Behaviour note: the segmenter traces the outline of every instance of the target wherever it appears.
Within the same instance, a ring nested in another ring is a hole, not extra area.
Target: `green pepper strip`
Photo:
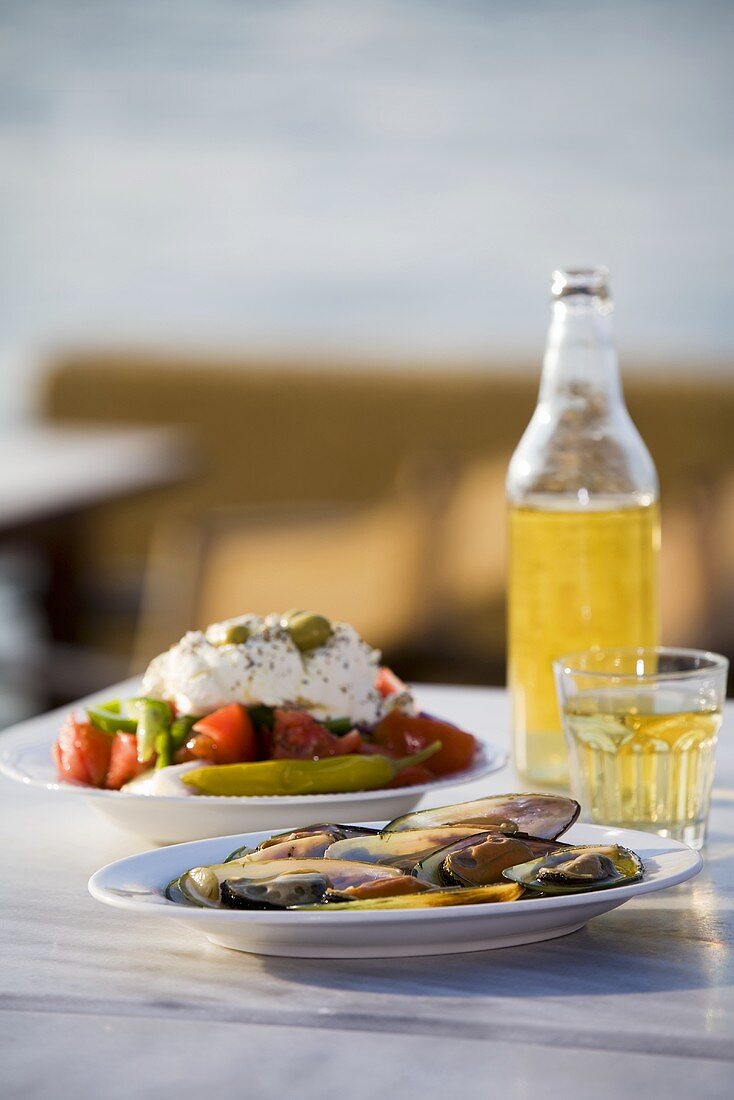
[[[192,728],[199,719],[199,716],[191,715],[181,715],[174,719],[170,732],[172,755],[185,745],[189,738]]]
[[[207,767],[193,770],[181,776],[182,781],[205,794],[232,796],[247,796],[321,794],[362,791],[384,787],[404,768],[423,762],[440,749],[441,743],[436,741],[419,752],[401,760],[395,760],[386,756],[350,754],[313,760],[285,759]]]
[[[163,730],[157,736],[155,740],[155,747],[156,757],[155,768],[162,768],[171,765],[173,761],[172,741],[171,737],[170,730]]]
[[[123,714],[121,701],[116,699],[105,702],[95,707],[87,708],[87,714],[91,723],[97,728],[105,732],[112,734],[119,732],[135,733],[137,728],[137,718]]]
[[[142,763],[148,763],[152,758],[154,753],[160,753],[163,758],[170,755],[170,730],[172,717],[170,709],[166,703],[160,700],[141,698],[134,701],[139,717],[137,728],[137,758]]]
[[[333,734],[339,736],[347,733],[354,728],[354,723],[348,718],[339,718],[335,719],[328,719],[321,722],[322,725]]]

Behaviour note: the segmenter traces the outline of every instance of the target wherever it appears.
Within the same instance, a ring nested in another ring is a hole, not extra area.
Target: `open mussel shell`
[[[471,836],[478,831],[472,826],[442,826],[430,828],[385,833],[368,836],[356,837],[338,841],[327,848],[325,855],[327,859],[342,859],[390,865],[410,870],[422,859],[438,849]]]
[[[396,832],[448,825],[463,825],[476,826],[476,830],[498,831],[507,835],[526,834],[532,837],[551,840],[555,839],[570,827],[579,815],[580,806],[575,800],[557,795],[523,793],[494,796],[468,802],[414,812],[395,819],[386,826],[382,833]]]
[[[471,834],[439,848],[435,849],[415,864],[412,873],[421,880],[438,887],[455,886],[455,882],[451,881],[443,872],[443,864],[448,855],[465,847],[478,844],[487,839],[489,835],[498,836],[485,832]]]
[[[166,899],[177,904],[192,904],[189,899],[181,888],[180,882],[180,878],[176,878],[167,885],[164,892]]]
[[[355,837],[377,835],[379,830],[362,826],[332,823],[319,823],[310,826],[272,835],[261,842],[258,846],[258,850],[262,850],[288,840],[304,838],[310,835],[322,834],[327,833],[334,837],[334,841]]]
[[[473,887],[492,884],[503,881],[502,872],[507,868],[532,858],[532,853],[529,847],[515,837],[496,836],[490,834],[471,845],[467,845],[446,854],[439,868],[439,874],[446,885]]]
[[[226,908],[252,909],[281,909],[301,905],[309,905],[325,900],[330,889],[330,883],[325,875],[314,872],[284,873],[263,882],[246,879],[237,879],[227,880],[221,884],[221,901]]]
[[[202,908],[222,908],[220,882],[214,867],[196,867],[186,872],[169,884],[166,890],[166,896],[173,901],[183,900],[184,903]]]
[[[506,837],[502,834],[491,832],[473,833],[446,846],[433,851],[417,863],[412,872],[420,879],[436,886],[453,886],[460,883],[470,885],[486,884],[503,880],[501,872],[505,867],[547,854],[565,846],[556,841],[549,841],[533,837],[521,836]],[[465,849],[488,843],[507,841],[516,842],[512,849],[502,844],[492,852],[488,850],[479,854],[476,868],[463,868],[451,865],[451,857]],[[511,862],[496,861],[490,857],[495,855],[510,858]]]
[[[516,901],[523,893],[523,888],[515,883],[505,882],[471,889],[463,888],[443,889],[405,895],[357,900],[341,903],[335,901],[304,907],[318,911],[326,909],[330,911],[341,910],[357,911],[362,910],[388,911],[402,909],[422,909]]]
[[[257,904],[246,905],[248,893],[245,885],[264,884],[276,879],[307,875],[322,875],[329,890],[339,892],[357,888],[379,879],[401,879],[405,877],[402,871],[393,867],[339,860],[325,860],[321,858],[311,858],[252,862],[246,858],[206,867],[196,867],[184,873],[168,887],[167,896],[172,900],[175,891],[189,904],[209,908],[229,907],[230,889],[238,882],[238,908],[248,907],[257,908]],[[267,908],[282,907],[271,900]],[[223,889],[225,882],[229,887]]]
[[[583,846],[569,846],[545,856],[507,869],[503,873],[503,877],[523,886],[529,890],[551,895],[571,894],[615,887],[639,880],[645,869],[638,855],[630,850],[619,845],[587,845]]]
[[[314,825],[273,835],[265,839],[254,849],[245,845],[236,849],[226,857],[225,862],[249,856],[255,851],[262,852],[278,848],[278,854],[271,853],[267,858],[320,857],[330,844],[352,837],[358,837],[378,834],[377,830],[359,826],[328,823]],[[313,843],[309,844],[309,838],[315,838]],[[292,845],[291,852],[287,848],[288,843]],[[329,840],[324,844],[324,836]],[[296,846],[297,841],[304,841]]]
[[[248,863],[298,859],[317,858],[323,857],[328,848],[334,844],[334,832],[317,832],[302,836],[294,836],[265,847],[260,847],[256,850],[242,857],[244,861]]]
[[[283,873],[265,881],[252,881],[248,879],[226,880],[221,886],[221,899],[224,907],[252,909],[281,909],[308,906],[319,903],[333,903],[377,900],[386,897],[413,895],[431,890],[429,886],[408,875],[388,876],[370,879],[358,875],[351,884],[345,885],[345,879],[340,879],[340,889],[334,887],[328,873],[310,872],[290,872],[287,864],[283,864]]]

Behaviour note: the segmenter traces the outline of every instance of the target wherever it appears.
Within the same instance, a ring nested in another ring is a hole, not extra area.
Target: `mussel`
[[[364,827],[330,823],[328,824],[318,824],[270,836],[264,840],[254,849],[245,845],[233,850],[225,860],[227,862],[269,849],[280,848],[278,854],[271,854],[266,858],[321,857],[329,844],[352,837],[378,835],[378,831]],[[286,848],[280,845],[293,844],[293,850],[289,853]],[[315,838],[312,846],[308,842],[308,838]],[[295,841],[305,841],[296,847]],[[324,837],[328,838],[328,842],[324,843]]]
[[[563,796],[542,794],[511,794],[490,797],[443,807],[414,812],[395,819],[386,826],[382,833],[399,832],[440,826],[455,825],[476,826],[477,831],[483,830],[500,832],[506,835],[522,834],[541,839],[554,840],[573,824],[579,814],[580,806],[575,800]]]
[[[221,885],[221,902],[225,907],[251,909],[281,909],[312,905],[317,903],[346,902],[401,896],[429,891],[431,887],[408,875],[391,876],[358,881],[346,886],[336,890],[327,873],[311,872],[291,872],[285,863],[282,873],[263,881],[253,881],[247,878],[225,880]]]
[[[473,888],[453,888],[437,890],[430,890],[424,893],[359,900],[343,903],[337,901],[307,906],[313,910],[373,910],[420,909],[503,902],[513,902],[523,895],[523,888],[515,883],[503,883]]]
[[[326,899],[332,901],[366,900],[417,894],[433,890],[430,885],[409,874],[405,874],[401,876],[370,880],[362,883],[347,887],[340,891],[332,890]]]
[[[327,848],[325,854],[327,859],[343,859],[389,865],[411,870],[422,859],[438,849],[476,834],[475,826],[446,826],[386,833],[337,841]]]
[[[312,835],[328,833],[333,837],[334,841],[355,837],[378,835],[379,830],[363,826],[329,823],[321,823],[302,828],[272,835],[261,842],[258,846],[258,850],[263,850],[285,841],[303,838]]]
[[[512,837],[488,837],[476,844],[464,847],[447,855],[443,861],[442,868],[447,880],[447,884],[472,887],[491,884],[502,881],[502,871],[526,860],[533,855],[530,850],[520,839]]]
[[[254,909],[283,909],[320,903],[347,902],[408,895],[429,891],[431,887],[409,875],[386,875],[369,878],[356,872],[350,877],[343,874],[334,879],[328,874],[328,868],[323,871],[291,871],[285,862],[281,873],[265,880],[253,880],[248,877],[229,879],[221,884],[221,901],[224,907]]]
[[[164,891],[164,896],[170,901],[177,904],[190,904],[189,900],[180,887],[180,879],[177,878],[168,884]]]
[[[315,858],[263,861],[251,861],[245,858],[207,867],[197,867],[188,871],[168,886],[167,895],[171,901],[177,893],[189,904],[210,908],[229,907],[234,904],[238,908],[278,908],[305,902],[299,888],[308,888],[310,898],[317,894],[319,885],[313,876],[321,876],[325,882],[324,893],[333,891],[338,894],[376,880],[405,878],[402,871],[393,867],[339,860]],[[254,887],[271,883],[279,879],[277,887],[264,892],[257,891]],[[306,882],[304,876],[312,876]],[[290,901],[282,902],[288,896]]]
[[[260,847],[255,851],[242,857],[247,862],[263,862],[309,858],[318,858],[323,857],[328,848],[334,844],[334,834],[329,832],[321,832],[284,840],[265,847]]]
[[[246,878],[225,880],[221,885],[221,901],[226,908],[262,909],[280,909],[298,905],[308,905],[324,900],[329,892],[330,884],[327,876],[314,872],[294,872],[278,875],[263,882],[250,880]]]
[[[171,900],[175,901],[181,899],[187,904],[203,908],[221,908],[220,881],[216,873],[216,868],[203,866],[193,868],[186,872],[169,884],[166,890],[166,896]]]
[[[524,836],[506,837],[502,834],[484,832],[471,834],[434,851],[417,863],[412,873],[424,881],[437,886],[451,886],[464,882],[471,885],[486,884],[504,880],[501,871],[506,867],[535,858],[565,846],[559,842]],[[468,849],[480,849],[464,860],[458,855]]]
[[[620,845],[570,846],[540,858],[503,870],[503,877],[522,885],[530,890],[556,895],[590,891],[623,885],[641,879],[644,870],[642,862],[637,854]]]

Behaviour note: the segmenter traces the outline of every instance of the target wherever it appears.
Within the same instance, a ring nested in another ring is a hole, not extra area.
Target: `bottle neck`
[[[603,398],[606,404],[623,403],[622,389],[611,324],[611,304],[594,297],[575,295],[554,302],[543,365],[539,399],[540,403],[596,398]]]

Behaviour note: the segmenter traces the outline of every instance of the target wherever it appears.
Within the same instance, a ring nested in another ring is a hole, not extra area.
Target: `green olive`
[[[332,634],[332,627],[330,621],[323,616],[307,611],[288,612],[281,620],[281,625],[289,632],[294,643],[301,652],[316,648],[324,644]]]
[[[228,626],[219,644],[224,646],[229,644],[236,645],[243,644],[248,640],[252,633],[250,627],[243,623],[238,624],[232,624]]]

